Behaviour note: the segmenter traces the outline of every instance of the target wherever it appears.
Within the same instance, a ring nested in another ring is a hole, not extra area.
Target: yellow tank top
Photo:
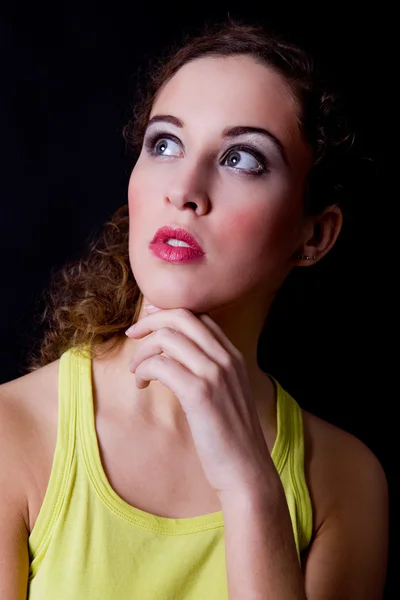
[[[228,600],[224,539],[224,524],[222,511],[195,517],[175,519],[158,516],[128,505],[112,488],[106,476],[101,462],[95,426],[92,390],[91,358],[73,349],[62,354],[59,366],[59,408],[57,441],[49,483],[38,518],[29,538],[30,561],[29,600]],[[290,513],[298,555],[309,545],[312,532],[312,507],[304,475],[304,447],[301,409],[276,381],[277,392],[277,436],[271,455],[283,484]]]

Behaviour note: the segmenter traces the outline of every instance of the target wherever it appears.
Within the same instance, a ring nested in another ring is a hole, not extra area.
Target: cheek
[[[130,179],[128,189],[129,228],[129,251],[131,266],[134,271],[137,267],[137,262],[141,260],[143,243],[150,242],[155,225],[154,221],[151,217],[151,211],[148,210],[148,205],[145,201],[147,195],[138,173],[133,173]],[[145,237],[143,232],[146,232]]]
[[[150,231],[154,225],[155,216],[152,210],[152,206],[157,207],[163,197],[163,193],[165,189],[165,184],[162,178],[154,169],[152,165],[139,157],[130,177],[128,189],[128,204],[132,228],[136,224],[141,227],[145,226],[150,222]]]
[[[139,205],[137,201],[139,196],[140,184],[140,174],[135,167],[131,174],[128,187],[128,204],[130,209]]]
[[[149,187],[144,174],[140,168],[135,167],[131,175],[128,188],[128,203],[131,229],[134,228],[136,223],[138,224],[143,223],[142,219],[148,218],[148,202],[144,201],[150,196],[148,191]]]
[[[220,230],[221,231],[220,240],[228,246],[228,247],[232,245],[232,241],[233,239],[239,242],[239,244],[248,245],[248,241],[249,239],[261,237],[260,217],[258,212],[254,210],[236,210],[233,214],[225,215],[223,226]]]
[[[284,253],[287,249],[291,249],[298,234],[301,217],[300,207],[288,202],[279,202],[275,206],[271,203],[255,206],[251,209],[237,211],[231,216],[227,215],[221,228],[220,241],[228,247],[232,246],[232,239],[238,240],[238,248],[243,246],[247,253],[253,249],[254,254],[259,254],[264,256],[267,251],[269,255]]]

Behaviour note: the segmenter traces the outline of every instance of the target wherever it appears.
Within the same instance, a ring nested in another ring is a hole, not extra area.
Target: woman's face
[[[265,297],[272,296],[292,267],[295,254],[304,238],[306,223],[303,194],[305,179],[311,164],[311,153],[301,135],[298,122],[299,107],[284,79],[269,68],[256,63],[252,57],[241,55],[227,58],[202,58],[185,65],[161,90],[153,105],[141,153],[131,175],[128,193],[130,220],[129,254],[133,274],[146,300],[162,308],[186,307],[194,312],[206,312],[235,302],[255,292]],[[197,239],[206,254],[201,260],[182,264],[165,262],[153,254],[149,246],[158,228],[166,225],[185,228]],[[150,122],[155,115],[161,119]]]

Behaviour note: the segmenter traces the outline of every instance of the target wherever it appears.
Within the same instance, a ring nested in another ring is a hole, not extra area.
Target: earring
[[[316,258],[316,256],[315,255],[310,257],[311,256],[304,255],[300,253],[297,255],[297,259],[300,260],[315,260]]]

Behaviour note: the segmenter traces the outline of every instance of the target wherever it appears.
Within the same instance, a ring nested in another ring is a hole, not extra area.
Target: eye
[[[148,137],[145,144],[148,152],[153,156],[177,156],[182,155],[182,151],[180,146],[180,142],[172,136],[158,133],[154,133]]]
[[[266,159],[259,153],[254,150],[246,147],[237,147],[229,151],[224,160],[225,164],[230,167],[241,170],[257,174],[260,174],[267,171]]]

